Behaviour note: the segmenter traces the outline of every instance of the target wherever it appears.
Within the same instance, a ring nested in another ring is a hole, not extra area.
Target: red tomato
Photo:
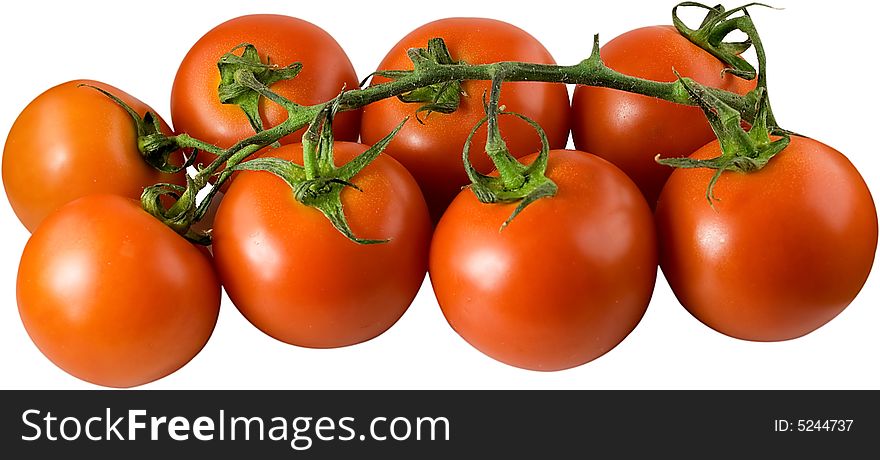
[[[471,129],[484,115],[483,96],[490,88],[490,82],[465,81],[462,88],[464,93],[459,108],[452,114],[433,113],[423,117],[424,125],[413,121],[405,125],[385,151],[403,164],[419,182],[435,221],[468,180],[461,162],[462,147]],[[425,48],[430,38],[443,38],[453,59],[472,64],[482,64],[500,61],[524,61],[554,65],[553,57],[534,37],[514,26],[497,20],[474,18],[450,18],[429,23],[413,31],[394,46],[379,66],[379,70],[411,70],[413,66],[406,53],[407,49],[415,47]],[[537,121],[545,130],[552,148],[564,148],[568,138],[569,126],[568,114],[569,108],[568,94],[564,85],[549,83],[504,83],[500,101],[508,110],[521,113]],[[394,97],[368,105],[364,109],[361,133],[363,143],[372,144],[387,135],[405,116],[413,116],[421,104],[401,102]],[[521,156],[540,149],[540,141],[532,130],[525,129],[509,116],[499,119],[502,132],[512,155]],[[474,155],[471,162],[483,173],[493,170],[491,162],[486,155]],[[486,135],[484,130],[475,137],[473,149],[479,152],[484,148]],[[380,83],[388,80],[376,76],[372,82]]]
[[[337,96],[344,86],[348,89],[358,89],[359,82],[351,62],[339,44],[324,30],[308,22],[288,16],[260,14],[239,17],[218,25],[195,43],[183,60],[174,81],[171,97],[172,119],[176,130],[224,148],[253,135],[254,131],[241,107],[234,104],[221,104],[218,95],[220,75],[217,65],[219,59],[239,44],[250,43],[256,47],[264,64],[268,59],[282,67],[299,61],[303,66],[301,71],[294,79],[277,82],[270,86],[271,90],[299,104],[308,105],[324,102]],[[338,114],[333,127],[336,139],[357,141],[360,114],[357,110]],[[287,111],[277,104],[261,97],[260,114],[266,129],[275,126],[287,119]],[[283,138],[280,143],[300,142],[303,129]]]
[[[91,195],[72,202],[50,215],[31,237],[24,250],[18,272],[17,293],[19,311],[26,330],[41,352],[62,369],[78,378],[103,386],[130,387],[147,383],[172,373],[192,359],[203,347],[213,331],[220,305],[220,286],[208,256],[140,208],[137,201],[111,195]]]
[[[172,175],[161,173],[146,163],[138,149],[136,128],[129,114],[111,99],[92,88],[77,86],[84,83],[101,88],[117,96],[142,116],[152,109],[137,99],[107,84],[86,80],[75,80],[53,87],[33,100],[18,117],[10,131],[5,145],[2,164],[2,179],[10,204],[21,222],[32,232],[50,213],[72,200],[92,193],[108,193],[139,199],[144,187],[161,182],[184,184],[183,174]],[[163,131],[170,134],[170,130],[162,120]]]
[[[481,204],[470,190],[463,190],[452,203],[435,229],[430,256],[430,277],[439,303],[450,325],[473,346],[493,358],[513,366],[542,371],[559,370],[581,365],[603,355],[623,340],[641,320],[652,294],[657,270],[656,244],[651,212],[635,185],[619,169],[597,157],[577,151],[551,151],[546,175],[560,187],[556,196],[534,201],[499,234],[499,229],[517,204]],[[526,164],[533,160],[535,155],[523,159]]]
[[[742,339],[761,341],[787,340],[807,334],[833,319],[853,300],[863,285],[871,268],[877,243],[877,215],[870,193],[859,173],[841,153],[812,139],[792,136],[791,144],[758,172],[747,174],[724,172],[714,187],[714,209],[705,201],[706,188],[714,171],[705,169],[678,169],[672,174],[659,200],[656,215],[659,235],[661,267],[679,301],[698,319],[719,332]],[[721,154],[718,142],[713,142],[694,153],[693,158],[707,159]]]
[[[234,181],[225,195],[215,218],[213,249],[220,277],[231,300],[251,323],[274,338],[295,345],[317,348],[339,347],[363,342],[379,335],[393,325],[410,305],[425,276],[431,225],[425,204],[417,185],[405,168],[388,156],[381,155],[351,180],[364,191],[348,188],[342,191],[342,202],[350,227],[357,237],[391,240],[384,244],[362,245],[352,242],[335,229],[321,212],[298,202],[288,184],[271,173],[245,171]],[[333,153],[340,165],[366,150],[366,145],[337,141]],[[292,144],[273,150],[272,155],[302,164],[302,145]]]
[[[607,159],[628,174],[639,187],[653,208],[663,186],[672,169],[658,164],[653,159],[659,154],[664,157],[680,157],[689,155],[716,137],[700,108],[679,105],[649,97],[606,88],[579,86],[575,89],[572,104],[572,132],[576,147]],[[743,94],[755,88],[756,81],[747,81],[729,74],[721,75],[725,66],[721,61],[691,42],[671,26],[653,26],[630,31],[612,40],[602,47],[601,56],[605,64],[610,68],[628,75],[658,81],[671,82],[677,80],[673,70],[704,85]]]

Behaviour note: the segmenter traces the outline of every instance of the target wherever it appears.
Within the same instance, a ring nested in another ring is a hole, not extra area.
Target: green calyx
[[[767,165],[772,158],[786,148],[790,142],[790,136],[786,133],[776,140],[771,139],[767,121],[769,108],[766,94],[761,87],[757,89],[757,115],[754,123],[749,131],[743,130],[741,117],[739,112],[725,104],[700,84],[679,75],[679,82],[688,92],[693,101],[697,103],[707,117],[711,126],[719,141],[722,153],[719,157],[703,160],[684,158],[662,158],[658,155],[656,161],[661,164],[678,168],[706,168],[716,170],[706,189],[706,198],[711,206],[716,199],[713,193],[714,187],[723,172],[728,171],[743,173],[749,173],[760,170]]]
[[[753,35],[749,32],[756,30],[746,8],[753,6],[770,6],[759,3],[752,3],[727,11],[721,4],[712,7],[696,2],[684,2],[675,6],[672,11],[673,24],[682,35],[729,66],[725,71],[748,80],[756,78],[758,72],[752,65],[740,56],[753,45]],[[680,7],[696,7],[708,10],[707,14],[698,28],[694,30],[687,27],[677,14]],[[736,30],[740,30],[748,36],[747,40],[738,42],[728,42],[724,41],[729,34]],[[742,16],[731,17],[738,12],[743,12]]]
[[[326,105],[309,127],[303,137],[303,166],[283,159],[267,157],[254,159],[237,165],[234,170],[266,171],[274,174],[283,180],[290,186],[297,201],[322,212],[336,230],[352,241],[359,244],[372,244],[387,243],[388,239],[375,240],[359,238],[352,231],[346,219],[341,198],[341,192],[346,186],[363,191],[351,182],[352,178],[375,159],[383,151],[407,120],[403,120],[394,130],[370,148],[339,168],[335,165],[333,150],[332,120],[338,108],[339,98]]]
[[[164,173],[175,174],[187,168],[195,159],[195,153],[190,156],[183,165],[175,165],[169,162],[170,155],[179,149],[177,142],[172,138],[162,133],[160,120],[156,115],[149,111],[142,117],[129,105],[113,94],[101,88],[86,84],[77,85],[93,89],[103,94],[125,110],[132,119],[137,135],[137,147],[145,161],[154,168]]]
[[[722,73],[728,72],[745,79],[750,80],[757,78],[756,90],[748,94],[749,102],[755,102],[758,98],[757,90],[764,92],[760,97],[769,100],[767,80],[767,62],[764,48],[756,27],[747,9],[752,6],[773,7],[762,3],[750,3],[728,11],[721,5],[712,7],[696,2],[684,2],[675,6],[672,11],[672,20],[679,33],[729,66]],[[707,14],[700,26],[695,30],[688,28],[678,16],[679,7],[697,7],[707,10]],[[765,101],[766,107],[766,124],[775,132],[783,132],[776,121],[769,102]],[[740,55],[753,46],[758,64],[757,70]],[[737,30],[746,35],[747,40],[739,42],[725,42],[726,36]],[[737,13],[743,13],[739,16],[733,16]]]
[[[486,107],[487,114],[471,131],[465,143],[462,156],[465,169],[471,182],[470,189],[482,203],[519,203],[512,213],[501,226],[499,232],[505,228],[529,205],[539,199],[555,196],[558,189],[557,185],[545,175],[549,154],[549,143],[545,133],[538,123],[522,114],[500,111],[499,104],[500,90],[504,75],[498,74],[493,78],[490,100]],[[511,155],[500,133],[497,121],[499,115],[513,115],[526,122],[535,129],[540,138],[542,146],[539,155],[530,165],[524,165]],[[475,169],[470,161],[469,154],[472,138],[483,124],[487,124],[488,132],[486,146],[486,154],[491,158],[499,173],[497,177],[484,175]]]
[[[174,184],[162,183],[145,188],[141,196],[141,204],[143,209],[161,221],[173,230],[193,243],[207,246],[211,244],[211,234],[198,232],[191,229],[192,224],[200,219],[205,212],[196,205],[197,193],[200,187],[193,183],[193,179],[187,176],[187,187]],[[175,203],[167,209],[163,204],[163,195],[168,197]]]
[[[407,103],[417,103],[422,105],[416,110],[416,120],[423,123],[420,113],[425,113],[426,117],[433,112],[450,114],[456,111],[460,105],[461,97],[464,93],[462,89],[462,82],[457,80],[452,80],[432,85],[421,87],[397,96],[400,101]],[[427,48],[412,48],[407,51],[408,56],[413,63],[414,71],[379,71],[373,74],[393,79],[409,75],[427,72],[439,65],[457,65],[465,63],[453,60],[445,43],[442,38],[434,38],[429,40]]]
[[[248,43],[244,43],[237,46],[221,57],[217,64],[220,72],[221,80],[218,89],[219,101],[224,104],[237,104],[243,111],[256,133],[263,131],[263,122],[259,112],[259,102],[261,97],[266,97],[288,108],[296,105],[269,90],[269,86],[279,81],[289,80],[297,76],[302,68],[302,64],[298,62],[282,67],[272,63],[267,56],[267,63],[263,63],[255,46]],[[234,53],[239,50],[243,50],[240,55]]]

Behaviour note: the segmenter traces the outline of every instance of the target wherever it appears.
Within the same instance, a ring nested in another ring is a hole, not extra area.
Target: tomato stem
[[[399,124],[391,133],[361,154],[340,167],[336,167],[333,153],[334,143],[332,127],[332,120],[338,109],[338,103],[330,103],[323,108],[311,123],[303,137],[303,167],[293,162],[271,157],[253,159],[224,170],[221,176],[239,170],[262,171],[273,173],[289,185],[297,201],[320,211],[340,233],[350,240],[358,244],[376,244],[388,242],[388,239],[365,239],[357,237],[351,229],[345,216],[341,196],[342,191],[346,186],[363,191],[350,181],[377,157],[400,130],[408,118]],[[232,156],[229,161],[241,161]]]
[[[558,189],[555,183],[545,175],[549,153],[549,142],[544,131],[537,122],[521,114],[510,112],[500,112],[500,95],[503,79],[503,71],[499,71],[492,80],[490,99],[486,106],[486,115],[471,131],[464,145],[462,156],[465,169],[471,182],[470,188],[481,203],[519,203],[513,212],[502,224],[499,231],[507,227],[515,217],[529,205],[538,199],[554,196]],[[530,124],[537,132],[541,140],[542,148],[536,159],[528,166],[524,165],[511,155],[501,135],[497,120],[499,115],[514,115]],[[483,124],[487,124],[487,132],[486,152],[495,165],[499,173],[498,177],[487,176],[480,173],[475,169],[470,161],[470,146],[474,135]]]
[[[521,188],[527,179],[523,173],[525,167],[510,154],[505,142],[501,136],[498,124],[498,115],[501,86],[503,81],[503,72],[498,72],[492,81],[490,99],[486,107],[487,119],[487,139],[485,150],[498,170],[504,188],[508,190],[515,190]]]
[[[321,141],[321,129],[324,125],[324,120],[328,117],[328,113],[331,109],[331,105],[326,105],[318,114],[316,118],[306,131],[302,137],[303,153],[303,165],[306,179],[311,180],[315,179],[319,175],[318,164],[318,151]]]

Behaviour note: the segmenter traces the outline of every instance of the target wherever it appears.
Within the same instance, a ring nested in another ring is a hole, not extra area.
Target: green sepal
[[[690,97],[704,112],[719,142],[723,154],[714,158],[703,160],[688,158],[655,158],[658,163],[671,167],[688,169],[703,168],[715,170],[706,190],[706,198],[711,206],[717,198],[713,194],[715,185],[724,171],[748,173],[760,170],[768,164],[770,160],[790,144],[790,136],[784,132],[779,139],[771,140],[767,121],[769,107],[763,87],[756,89],[757,106],[755,122],[749,131],[743,130],[741,117],[739,112],[725,104],[705,87],[688,78],[683,78],[676,73],[682,86],[688,93]]]
[[[294,162],[273,157],[266,157],[264,158],[257,158],[241,163],[233,168],[234,171],[264,171],[269,172],[277,176],[292,186],[295,184],[306,180],[303,167],[296,164]]]
[[[442,38],[433,38],[429,40],[426,48],[412,48],[407,51],[408,56],[413,62],[415,71],[430,67],[436,64],[445,65],[461,64],[461,62],[454,60],[451,56],[447,46]]]
[[[334,228],[350,240],[356,243],[365,245],[387,243],[390,239],[365,239],[357,237],[350,228],[346,218],[341,200],[341,193],[344,187],[351,186],[357,190],[362,191],[352,184],[338,179],[316,179],[302,184],[294,188],[294,193],[298,201],[303,204],[318,209],[330,221]]]
[[[275,65],[267,58],[267,63],[263,63],[255,46],[248,43],[244,43],[237,46],[222,56],[217,63],[221,78],[218,88],[218,94],[221,104],[237,104],[246,115],[255,132],[263,131],[263,123],[259,111],[259,99],[267,95],[256,88],[267,88],[276,82],[291,79],[297,76],[302,68],[302,64],[298,62],[282,67]],[[234,53],[239,49],[243,50],[240,56]]]
[[[193,163],[195,159],[195,153],[189,156],[182,165],[174,165],[168,161],[171,154],[179,150],[179,146],[173,137],[163,134],[160,120],[155,114],[149,111],[142,117],[130,106],[115,95],[101,88],[87,84],[79,84],[78,86],[93,89],[101,93],[118,105],[130,116],[135,127],[137,138],[137,147],[143,158],[151,167],[165,173],[174,174],[181,172]]]
[[[381,154],[394,137],[398,134],[409,118],[406,117],[387,135],[381,139],[368,149],[347,163],[338,168],[336,172],[338,178],[346,181],[350,180],[365,167]]]
[[[499,230],[499,232],[505,228],[528,206],[537,200],[543,198],[547,198],[555,196],[558,191],[558,187],[553,181],[546,177],[540,176],[537,180],[530,183],[538,184],[531,188],[527,195],[520,200],[517,206],[508,218],[504,222]]]
[[[416,118],[420,123],[424,123],[420,115],[424,111],[426,117],[435,112],[446,114],[454,113],[460,105],[460,100],[462,92],[461,87],[461,83],[457,81],[448,81],[436,85],[426,86],[410,92],[399,95],[398,99],[406,103],[424,103],[416,111]]]

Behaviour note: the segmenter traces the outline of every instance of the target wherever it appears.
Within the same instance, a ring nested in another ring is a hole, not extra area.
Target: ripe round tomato
[[[299,104],[308,105],[324,102],[337,96],[344,86],[348,89],[358,89],[359,82],[351,62],[339,44],[324,30],[306,21],[288,16],[260,14],[239,17],[220,24],[197,41],[184,58],[173,83],[171,98],[172,121],[176,130],[224,148],[253,135],[254,131],[241,107],[234,104],[221,104],[218,94],[220,75],[217,65],[219,58],[241,43],[252,43],[259,52],[262,61],[285,66],[299,61],[303,66],[301,72],[293,79],[277,82],[269,86],[271,90]],[[338,114],[333,127],[336,139],[357,141],[360,114],[357,110]],[[265,128],[276,126],[288,118],[284,108],[262,97],[259,104],[260,114]],[[303,129],[281,139],[281,143],[300,142]]]
[[[203,347],[213,331],[220,305],[220,286],[208,256],[140,208],[137,201],[113,195],[90,195],[68,204],[49,216],[31,237],[23,251],[17,279],[17,297],[20,315],[28,333],[41,352],[62,369],[80,379],[109,387],[129,387],[147,383],[172,373],[192,359]]]
[[[576,148],[593,153],[610,161],[630,176],[639,187],[653,208],[663,186],[672,169],[658,164],[653,160],[658,154],[664,157],[680,157],[689,155],[715,138],[710,126],[700,108],[684,106],[644,96],[606,88],[579,86],[575,90],[572,103],[572,132]],[[673,70],[704,85],[743,94],[755,88],[756,81],[748,81],[722,72],[725,66],[721,61],[691,42],[671,26],[651,26],[627,32],[604,45],[601,50],[601,57],[609,68],[632,76],[658,81],[671,82],[677,80]]]
[[[385,151],[403,164],[417,180],[424,194],[434,220],[438,220],[446,207],[468,181],[461,159],[462,148],[471,129],[484,116],[483,95],[490,89],[490,82],[464,81],[460,107],[452,114],[432,113],[427,116],[420,114],[424,124],[413,121],[406,124]],[[554,65],[553,57],[534,37],[513,25],[492,19],[470,18],[450,18],[429,23],[413,31],[394,46],[379,66],[379,70],[411,70],[413,66],[407,55],[407,49],[415,47],[424,48],[431,38],[443,38],[453,59],[471,64],[482,64],[500,61],[524,61]],[[569,130],[569,103],[567,90],[564,85],[533,82],[504,83],[500,101],[508,110],[521,113],[537,121],[545,130],[552,148],[565,148]],[[364,107],[361,135],[363,143],[372,144],[387,135],[405,116],[413,116],[422,104],[404,103],[395,98],[389,98]],[[499,120],[501,130],[512,154],[520,157],[538,150],[542,144],[532,130],[524,129],[508,116]],[[492,170],[492,164],[486,155],[473,155],[472,162],[478,170],[484,173]],[[474,138],[473,150],[481,152],[485,144],[486,135],[484,130]],[[372,83],[380,83],[388,80],[377,76]]]
[[[350,187],[343,190],[341,197],[346,217],[354,234],[360,238],[391,239],[387,243],[363,245],[352,242],[335,229],[321,212],[297,202],[289,185],[269,172],[242,171],[225,195],[215,218],[213,249],[218,272],[229,297],[247,319],[265,333],[284,342],[305,347],[324,348],[347,346],[368,340],[381,334],[395,323],[410,305],[425,276],[431,225],[426,206],[416,183],[409,173],[391,157],[381,155],[351,180],[362,192]],[[367,149],[366,145],[337,141],[333,150],[337,164],[341,165]],[[273,156],[302,163],[302,144],[290,144],[271,151]]]
[[[535,200],[499,234],[499,228],[517,204],[481,204],[470,190],[463,190],[451,204],[435,230],[430,253],[430,277],[439,303],[450,325],[473,346],[489,356],[512,366],[545,371],[559,370],[581,365],[602,355],[622,341],[641,320],[652,295],[657,269],[656,244],[651,212],[635,185],[618,168],[595,156],[576,151],[551,150],[546,175],[558,185],[557,196]],[[534,159],[534,155],[524,158],[526,164]]]
[[[870,193],[859,173],[841,153],[812,139],[792,136],[790,145],[759,171],[747,174],[723,172],[714,188],[714,209],[705,201],[706,188],[714,171],[705,169],[677,169],[669,178],[658,203],[656,216],[659,235],[661,267],[679,301],[698,319],[719,332],[738,338],[759,341],[775,341],[796,338],[819,328],[840,313],[855,297],[865,282],[872,265],[877,242],[877,215]],[[713,142],[697,151],[691,158],[708,159],[721,154],[718,142]]]
[[[17,216],[29,231],[33,232],[46,216],[69,201],[92,193],[108,193],[139,199],[144,187],[161,182],[184,184],[183,173],[172,175],[162,173],[145,162],[137,147],[137,132],[132,119],[126,111],[111,99],[92,88],[77,86],[87,84],[101,88],[117,96],[142,116],[152,109],[137,99],[107,84],[86,80],[77,80],[61,84],[44,92],[28,105],[13,124],[5,145],[2,163],[2,179],[10,203]],[[171,129],[160,119],[164,131],[170,135]]]

